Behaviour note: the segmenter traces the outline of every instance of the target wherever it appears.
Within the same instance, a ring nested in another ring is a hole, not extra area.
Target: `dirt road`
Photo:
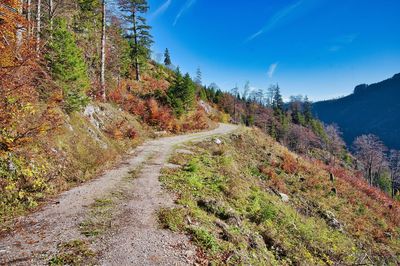
[[[228,133],[237,129],[234,125],[221,124],[218,128],[210,131],[178,136],[162,138],[146,142],[131,153],[128,158],[117,167],[106,172],[98,178],[61,194],[54,204],[49,204],[40,211],[21,219],[19,229],[0,239],[0,265],[48,265],[49,259],[57,253],[60,245],[75,240],[82,240],[90,243],[90,248],[96,252],[97,264],[104,265],[187,265],[192,263],[195,253],[195,249],[189,242],[186,236],[172,233],[158,228],[155,214],[159,208],[173,205],[172,197],[162,190],[159,180],[160,171],[165,164],[169,155],[177,145],[188,141],[199,140],[215,135]],[[105,202],[109,206],[103,211],[95,211],[93,205],[97,202]],[[104,232],[94,231],[99,223]],[[98,221],[100,218],[107,221],[107,226]],[[90,230],[85,229],[88,223]],[[98,217],[98,213],[104,215]]]

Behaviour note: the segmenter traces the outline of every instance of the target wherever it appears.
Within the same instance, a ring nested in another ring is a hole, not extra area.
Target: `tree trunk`
[[[41,33],[41,0],[37,0],[37,6],[36,23],[36,52],[38,53],[40,49]]]
[[[22,24],[18,23],[16,26],[16,52],[19,58],[19,51],[23,41],[23,35],[24,27]],[[21,0],[16,4],[18,5],[17,8],[18,14],[22,16],[23,12],[23,8],[24,2],[25,1]]]
[[[373,167],[369,166],[368,171],[368,179],[371,186],[373,185],[372,180],[372,168]]]
[[[52,38],[53,24],[53,8],[54,10],[53,0],[49,0],[49,24],[50,34],[50,38]]]
[[[27,34],[29,38],[31,34],[31,26],[32,28],[31,21],[31,0],[27,0],[27,11],[26,16],[28,24],[27,29]]]
[[[136,80],[139,81],[140,81],[140,71],[139,67],[138,50],[138,38],[137,33],[136,10],[134,9],[132,13],[133,19],[133,25],[134,41],[135,49],[134,47],[135,57],[135,62]]]
[[[100,76],[101,88],[101,97],[104,102],[106,100],[105,75],[105,56],[106,36],[106,0],[102,0],[102,30],[101,49],[101,72]]]

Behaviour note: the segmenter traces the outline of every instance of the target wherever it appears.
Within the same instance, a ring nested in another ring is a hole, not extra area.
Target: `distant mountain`
[[[318,118],[326,123],[334,123],[338,124],[343,133],[344,138],[347,144],[351,144],[355,137],[364,134],[371,133],[379,136],[386,145],[390,148],[400,149],[400,72],[389,79],[370,85],[363,84],[356,87],[353,94],[338,99],[316,102],[313,106],[313,112]]]

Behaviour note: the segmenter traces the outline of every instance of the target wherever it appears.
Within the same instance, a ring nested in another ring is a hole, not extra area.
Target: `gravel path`
[[[42,210],[20,219],[16,226],[16,230],[0,239],[0,265],[47,265],[50,256],[56,253],[58,244],[78,239],[85,239],[79,228],[90,210],[89,206],[97,199],[106,197],[114,191],[122,192],[125,196],[125,200],[119,201],[113,208],[113,217],[108,232],[97,237],[88,238],[92,244],[91,248],[98,252],[98,260],[100,265],[184,265],[193,264],[195,253],[195,249],[189,242],[186,236],[172,233],[158,228],[155,213],[161,207],[173,206],[172,197],[162,190],[159,180],[160,171],[166,162],[175,145],[194,140],[200,140],[214,135],[230,133],[237,128],[233,125],[221,124],[218,128],[210,131],[178,136],[162,138],[146,142],[135,150],[117,167],[108,171],[93,181],[65,192],[52,204],[47,205]],[[132,179],[127,178],[134,169],[139,169],[136,178]]]

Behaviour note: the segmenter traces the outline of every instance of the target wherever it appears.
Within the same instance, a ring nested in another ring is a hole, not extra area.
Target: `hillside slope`
[[[400,98],[400,73],[391,78],[381,82],[369,85],[360,85],[356,87],[353,94],[339,99],[318,102],[313,105],[313,109],[316,116],[323,121],[327,123],[334,123],[338,124],[342,131],[347,144],[351,144],[355,137],[364,134],[371,133],[380,137],[387,146],[398,149],[400,148],[400,140],[398,136],[400,135],[400,103],[398,99]]]
[[[248,129],[217,140],[208,140],[185,148],[191,151],[184,154],[178,153],[171,157],[170,162],[182,166],[174,169],[165,169],[162,181],[167,189],[175,194],[178,207],[159,211],[159,219],[162,226],[176,232],[185,232],[199,248],[198,255],[199,262],[203,264],[213,262],[218,265],[398,265],[400,261],[400,223],[398,219],[400,212],[400,206],[381,192],[368,186],[362,179],[353,173],[341,168],[330,168],[317,161],[310,161],[292,153],[259,130]],[[329,170],[335,175],[332,181]]]

